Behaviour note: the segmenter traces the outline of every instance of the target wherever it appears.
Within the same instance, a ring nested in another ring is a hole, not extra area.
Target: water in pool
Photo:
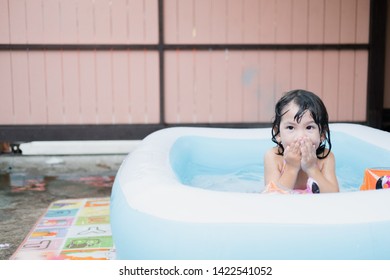
[[[263,154],[275,144],[269,139],[228,139],[193,136],[185,136],[178,139],[172,148],[170,155],[170,160],[173,168],[182,183],[189,186],[218,191],[258,193],[264,189],[264,174]],[[346,192],[359,190],[364,174],[365,169],[377,167],[390,167],[390,151],[383,149],[341,132],[333,132],[332,137],[332,149],[336,158],[336,171],[341,191]]]

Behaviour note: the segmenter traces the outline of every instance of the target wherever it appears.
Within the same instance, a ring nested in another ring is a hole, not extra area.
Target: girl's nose
[[[306,135],[304,131],[297,131],[296,135],[296,139],[294,140],[300,140],[301,139]]]

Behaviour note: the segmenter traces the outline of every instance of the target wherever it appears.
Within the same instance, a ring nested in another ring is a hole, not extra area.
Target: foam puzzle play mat
[[[13,255],[10,259],[29,260],[48,260],[52,259],[63,260],[106,260],[115,259],[115,251],[112,238],[109,213],[110,209],[110,197],[105,198],[67,199],[53,202],[48,208],[46,212],[38,221]]]

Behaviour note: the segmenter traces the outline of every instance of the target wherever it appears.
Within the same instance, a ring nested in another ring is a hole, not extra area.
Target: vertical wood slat
[[[276,1],[261,0],[260,5],[260,26],[259,24],[260,30],[260,35],[259,42],[262,43],[267,43],[276,42],[276,34],[275,30],[276,26],[276,6]]]
[[[291,18],[292,26],[292,43],[308,42],[308,30],[310,27],[308,24],[309,19],[309,0],[294,0],[291,8],[292,12],[292,20]],[[316,1],[310,1],[311,2],[318,2]]]
[[[79,78],[80,76],[78,72],[78,56],[74,53],[65,52],[62,53],[63,75],[63,99],[64,123],[80,123],[80,106],[79,83],[80,83]]]
[[[263,61],[259,62],[258,54],[252,51],[243,53],[242,61],[243,65],[243,70],[241,78],[241,82],[243,90],[241,91],[243,103],[243,120],[247,122],[255,122],[258,118],[258,103],[260,91],[259,87],[260,83],[259,79],[260,75],[259,71],[261,71],[257,65],[265,62]]]
[[[278,0],[280,1],[276,1],[276,16],[275,39],[275,43],[292,43],[292,12],[291,14],[292,8],[292,0],[282,0],[284,1]]]
[[[192,122],[193,116],[193,100],[194,80],[193,82],[194,71],[191,52],[185,53],[179,52],[177,57],[178,61],[178,73],[179,73],[178,77],[179,79],[177,85],[177,89],[179,93],[178,95],[179,117],[179,122],[182,120],[187,120],[188,122]]]
[[[26,10],[25,1],[19,0],[14,1],[8,1],[9,19],[9,24],[10,32],[9,36],[10,42],[16,44],[25,43],[27,40],[27,32],[26,27],[27,29],[26,18]]]
[[[42,1],[25,1],[26,13],[26,42],[32,44],[38,44],[44,42],[44,23],[43,18]]]
[[[370,1],[362,0],[357,0],[357,11],[356,15],[357,17],[355,30],[356,28],[356,43],[364,43],[369,42],[369,37],[370,15]]]
[[[227,31],[226,20],[225,16],[227,13],[227,2],[224,0],[213,0],[212,2],[211,0],[211,5],[210,26],[205,30],[210,30],[211,34],[210,32],[208,36],[209,38],[209,42],[213,43],[226,42],[227,38]]]
[[[2,89],[0,107],[0,117],[1,123],[8,124],[14,124],[14,99],[13,95],[14,91],[13,89],[12,68],[12,64],[11,53],[7,52],[0,52],[0,84]]]
[[[292,89],[297,88],[306,88],[307,86],[307,60],[306,51],[293,51],[295,52],[291,52],[291,87]]]
[[[213,30],[211,30],[213,17],[212,18],[213,8],[213,2],[206,0],[197,0],[195,6],[191,3],[194,7],[193,15],[194,17],[193,21],[194,25],[192,28],[192,35],[197,42],[207,43],[211,42],[212,38],[211,39],[211,34],[213,34]]]
[[[129,116],[129,101],[130,103],[129,94],[129,83],[128,79],[129,75],[129,58],[130,54],[126,52],[115,51],[113,56],[112,67],[112,79],[113,87],[112,85],[113,103],[113,108],[116,108],[113,112],[113,119],[114,123],[129,123],[131,120]]]
[[[46,89],[45,85],[46,81],[45,72],[45,63],[44,53],[38,52],[28,52],[29,58],[29,62],[28,69],[30,77],[30,89],[31,101],[30,99],[31,114],[30,118],[32,123],[47,123],[47,107]]]
[[[146,109],[144,113],[145,117],[144,119],[144,123],[160,123],[160,97],[159,93],[160,89],[159,90],[160,80],[159,73],[160,69],[158,53],[156,52],[148,52],[144,51],[144,63],[146,67],[145,72],[145,79],[142,81],[145,83],[146,91],[145,90],[146,96]],[[132,70],[136,72],[136,69]]]
[[[59,14],[60,16],[59,21],[61,38],[61,43],[78,42],[78,29],[77,6],[77,0],[70,0],[66,1],[59,1]]]
[[[338,97],[337,101],[338,105],[338,113],[337,115],[339,119],[348,120],[353,120],[354,90],[354,79],[355,73],[350,69],[354,69],[355,55],[353,52],[346,52],[340,53],[339,62],[339,73],[340,77],[339,82]]]
[[[193,50],[194,62],[195,73],[194,80],[195,78],[194,87],[194,102],[193,121],[196,122],[206,123],[210,121],[209,117],[210,117],[209,113],[212,99],[210,86],[213,75],[212,74],[209,67],[210,63],[211,51],[203,54]]]
[[[241,96],[242,88],[242,84],[237,81],[237,76],[241,78],[242,74],[242,63],[241,61],[242,57],[242,53],[240,52],[227,51],[225,54],[226,59],[225,66],[227,90],[227,122],[234,122],[239,119],[243,119],[243,102]]]
[[[324,43],[324,35],[325,13],[325,8],[324,10],[326,0],[319,0],[315,1],[309,1],[308,10],[308,43]]]
[[[323,52],[321,51],[310,51],[312,52],[307,52],[307,87],[311,89],[314,92],[318,93],[318,94],[322,99],[323,79],[323,68],[318,66],[324,65],[323,64]]]
[[[275,101],[275,89],[276,85],[280,84],[280,77],[277,77],[278,72],[276,72],[276,57],[281,53],[269,52],[261,52],[258,54],[259,58],[258,62],[261,67],[259,72],[258,83],[257,88],[254,95],[255,99],[253,100],[257,106],[257,119],[267,120],[267,122],[271,122],[273,116]]]
[[[129,24],[128,22],[129,35],[130,43],[139,43],[143,41],[143,36],[145,31],[143,10],[143,2],[139,0],[132,2],[132,6],[128,8],[128,18]]]
[[[96,57],[96,102],[97,116],[98,118],[97,123],[112,123],[113,119],[112,89],[112,77],[111,72],[112,68],[111,61],[111,52],[103,52],[99,51],[95,53]]]
[[[242,19],[243,23],[242,24],[242,43],[250,43],[255,42],[258,37],[259,39],[259,31],[258,27],[259,17],[259,6],[260,2],[256,0],[248,0],[243,2],[243,15],[245,15]]]
[[[226,19],[225,20],[227,27],[226,26],[227,31],[226,42],[224,43],[231,43],[242,42],[243,38],[242,39],[243,30],[242,26],[243,16],[243,6],[241,1],[229,0],[227,0],[227,14],[225,15]]]
[[[0,42],[10,42],[10,35],[9,16],[9,7],[8,0],[0,0],[0,27],[1,25],[0,32]]]
[[[226,76],[224,72],[224,65],[225,59],[224,52],[219,52],[215,54],[217,55],[212,55],[210,64],[211,66],[211,78],[213,82],[210,85],[210,111],[211,109],[210,120],[211,122],[218,123],[226,122]],[[197,82],[200,83],[201,81]]]
[[[95,59],[96,53],[91,51],[92,52],[83,52],[78,54],[79,58],[79,82],[80,108],[81,114],[80,119],[81,123],[92,124],[97,124],[97,100],[96,93],[97,89],[96,80],[96,70],[97,68]]]
[[[338,43],[340,39],[340,27],[341,13],[340,9],[341,5],[341,1],[337,0],[329,0],[325,1],[325,17],[324,28],[325,26],[324,35],[324,42],[327,43]]]
[[[96,28],[94,26],[95,19],[94,16],[94,6],[92,1],[79,1],[77,7],[77,16],[78,30],[78,34],[77,43],[79,43],[92,44],[96,42],[95,39],[95,32]]]
[[[355,85],[354,83],[353,116],[353,120],[357,120],[362,121],[366,120],[367,112],[366,101],[367,103],[367,91],[368,91],[367,87],[368,79],[367,75],[368,63],[368,57],[367,52],[361,51],[357,51],[355,54],[355,68],[354,74],[355,80],[354,78]]]
[[[45,67],[46,71],[45,75],[48,110],[48,117],[47,124],[64,124],[64,109],[63,74],[63,59],[59,50],[54,52],[49,52],[45,53]]]
[[[59,0],[55,0],[51,1],[46,1],[42,7],[43,11],[43,17],[44,39],[44,43],[48,44],[63,43],[65,42],[61,39],[61,23],[60,18],[61,20],[60,5]]]
[[[144,34],[145,34],[142,42],[146,44],[156,44],[158,43],[159,33],[158,12],[158,1],[156,0],[141,0],[144,4],[144,17],[143,21],[144,25]]]
[[[177,89],[178,86],[177,83],[179,81],[178,76],[179,74],[177,64],[177,59],[175,58],[176,52],[172,51],[164,53],[164,62],[165,60],[164,69],[164,73],[169,73],[169,75],[165,75],[165,91],[164,89],[165,95],[165,115],[166,113],[165,120],[169,123],[173,123],[180,122],[177,117],[178,117],[179,106],[178,103],[178,95],[179,91]]]
[[[338,110],[338,103],[334,101],[337,100],[338,88],[339,80],[341,77],[339,79],[339,53],[336,51],[328,51],[323,54],[324,57],[323,62],[324,63],[323,68],[323,92],[322,97],[323,101],[327,107],[328,112],[330,121],[334,121],[337,120]]]
[[[340,19],[340,43],[356,42],[356,33],[361,31],[356,30],[356,26],[357,18],[356,20],[357,8],[357,1],[355,0],[343,0],[345,1],[341,1],[341,6],[340,11],[343,16]]]
[[[11,71],[13,86],[13,96],[14,102],[13,106],[14,118],[14,123],[16,124],[31,123],[30,114],[30,102],[31,98],[30,87],[30,78],[28,68],[28,54],[24,52],[18,52],[11,54],[12,65]]]
[[[177,9],[176,14],[178,21],[177,30],[179,41],[178,43],[193,43],[195,42],[194,29],[195,28],[194,23],[195,19],[194,18],[193,5],[195,5],[193,1],[194,0],[182,0],[177,2]]]
[[[127,13],[128,11],[126,0],[118,0],[110,2],[110,11],[111,25],[110,23],[111,41],[114,42],[121,42],[124,37],[127,44],[129,40],[128,35],[128,17]]]

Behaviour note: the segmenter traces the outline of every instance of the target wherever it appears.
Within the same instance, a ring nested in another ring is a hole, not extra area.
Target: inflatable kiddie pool
[[[355,124],[331,124],[331,137],[337,166],[336,170],[341,189],[341,193],[296,195],[260,194],[263,187],[262,175],[263,153],[272,146],[270,128],[250,129],[189,128],[183,127],[164,129],[151,134],[142,141],[138,148],[127,156],[117,174],[111,196],[111,225],[118,259],[321,259],[390,259],[390,190],[358,191],[367,167],[390,167],[390,133]]]

